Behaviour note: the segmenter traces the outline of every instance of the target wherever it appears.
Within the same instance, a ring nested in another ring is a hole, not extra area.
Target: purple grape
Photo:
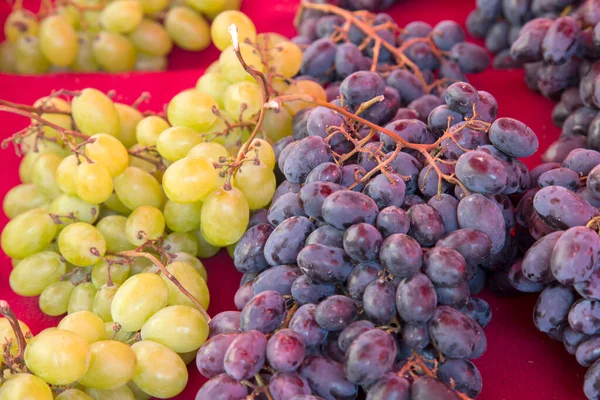
[[[285,220],[275,228],[266,241],[264,248],[264,254],[268,263],[273,266],[285,264],[295,264],[297,256],[303,247],[307,237],[316,228],[311,221],[305,217],[295,216]]]
[[[308,236],[304,245],[319,244],[326,245],[326,246],[343,248],[344,231],[337,230],[329,225],[325,225],[320,227],[315,230]]]
[[[327,400],[352,400],[357,396],[358,388],[346,378],[343,365],[320,356],[313,356],[305,359],[301,367],[300,372],[307,380],[312,388],[313,392]]]
[[[386,84],[396,89],[399,93],[404,102],[409,103],[423,96],[424,94],[424,90],[420,82],[416,76],[407,70],[401,69],[396,69],[387,77]]]
[[[499,118],[493,122],[489,130],[489,136],[490,140],[498,149],[507,154],[516,157],[528,157],[535,153],[539,147],[539,143],[536,135],[532,130],[520,121],[510,118]]]
[[[549,146],[542,156],[542,161],[547,162],[555,162],[562,163],[571,151],[578,148],[582,148],[587,147],[587,139],[583,136],[575,136],[573,137],[566,137],[560,138]]]
[[[475,320],[483,329],[490,323],[492,317],[492,313],[490,305],[484,300],[479,298],[469,298],[469,299],[466,305],[462,307],[459,311]]]
[[[392,372],[388,372],[372,386],[368,390],[366,400],[410,400],[410,384],[408,380],[399,376]]]
[[[294,265],[280,265],[268,269],[257,276],[253,283],[253,290],[255,295],[268,290],[274,290],[284,296],[291,294],[291,288],[293,283],[298,277],[302,275],[301,271]]]
[[[299,111],[293,118],[292,123],[292,134],[293,138],[299,142],[300,140],[305,138],[309,136],[307,122],[310,115],[314,109],[308,108]],[[285,170],[280,170],[283,172]]]
[[[470,295],[470,291],[469,286],[467,282],[461,282],[461,283],[453,287],[436,286],[436,291],[438,300],[438,304],[450,306],[454,308],[459,309],[466,305]]]
[[[567,168],[583,176],[587,176],[591,171],[594,167],[600,164],[600,153],[594,150],[584,149],[576,149],[569,153],[569,154],[562,164],[562,167]]]
[[[586,182],[586,186],[592,196],[600,200],[600,166],[596,166],[591,170],[589,174]]]
[[[281,196],[282,196],[287,193],[295,193],[297,194],[300,190],[302,186],[301,184],[297,183],[293,183],[289,181],[285,180],[277,187],[277,188],[273,198],[272,202],[274,202]]]
[[[521,292],[528,293],[534,293],[541,292],[545,288],[545,284],[543,283],[530,280],[525,276],[522,270],[522,259],[513,264],[508,273],[508,278],[510,282],[514,288]]]
[[[485,49],[475,44],[467,42],[462,42],[454,45],[450,51],[450,58],[459,64],[461,68],[464,72],[469,74],[482,72],[487,69],[491,62],[491,58]]]
[[[376,259],[382,241],[382,237],[378,230],[372,225],[363,223],[350,226],[345,232],[343,240],[343,247],[346,253],[356,262],[370,261]]]
[[[423,261],[423,272],[430,278],[434,285],[447,286],[455,286],[462,282],[465,282],[468,273],[465,258],[457,251],[447,247],[434,247],[425,254]]]
[[[309,136],[297,142],[286,159],[282,171],[288,180],[295,183],[303,183],[309,173],[317,166],[322,163],[329,161],[330,156],[329,151],[329,146],[325,143],[324,139],[318,136]]]
[[[368,182],[363,191],[363,193],[372,198],[380,209],[390,206],[400,207],[404,201],[406,190],[406,186],[403,179],[399,176],[395,174],[381,174],[376,176]]]
[[[335,58],[335,68],[338,76],[343,79],[360,70],[367,69],[370,65],[365,65],[364,57],[356,44],[352,43],[343,43],[338,46]]]
[[[464,258],[468,266],[472,267],[471,272],[467,275],[471,278],[474,273],[475,267],[480,264],[489,257],[492,251],[493,245],[488,235],[483,231],[475,229],[465,228],[453,232],[441,239],[436,243],[436,247],[446,247],[451,248],[459,252]]]
[[[212,378],[201,387],[195,398],[197,400],[213,399],[224,400],[236,400],[245,399],[249,394],[249,388],[235,379],[224,373]]]
[[[316,282],[325,283],[335,283],[344,282],[352,271],[354,267],[350,259],[345,253],[343,249],[317,244],[312,244],[305,247],[298,253],[297,262],[299,267],[303,273]]]
[[[555,279],[552,273],[551,268],[552,252],[557,242],[564,232],[565,231],[557,231],[547,235],[540,239],[532,246],[528,249],[523,258],[521,270],[526,278],[531,281],[546,284],[553,282]]]
[[[326,139],[331,133],[328,128],[333,127],[341,127],[344,123],[344,118],[342,115],[335,111],[325,107],[320,106],[313,109],[308,116],[306,123],[307,132],[309,136],[318,136]],[[334,145],[344,139],[340,134],[339,136],[333,137],[329,145]]]
[[[303,55],[302,63],[300,72],[304,75],[309,75],[314,77],[325,78],[333,66],[334,66],[337,48],[336,44],[328,38],[323,38],[315,41],[306,48]]]
[[[434,245],[443,235],[445,231],[444,222],[441,216],[434,207],[424,204],[419,204],[411,207],[408,211],[408,217],[410,221],[410,228],[409,233],[421,246],[428,247]]]
[[[436,171],[430,163],[422,169],[418,178],[418,186],[421,193],[427,197],[429,197],[437,195],[439,190],[439,176],[437,170]],[[442,173],[446,175],[453,175],[455,171],[454,165],[436,162],[435,164]],[[443,192],[451,192],[453,185],[449,182],[442,178],[441,188]]]
[[[492,53],[496,54],[510,47],[509,36],[510,24],[505,21],[498,21],[491,26],[485,39],[485,47]]]
[[[351,190],[359,192],[363,190],[364,186],[364,183],[359,181],[367,174],[366,170],[357,164],[347,164],[341,168],[342,178],[340,184],[342,186],[345,188],[349,188],[354,185],[354,186]]]
[[[476,321],[456,310],[447,306],[438,307],[429,323],[429,329],[432,342],[441,353],[450,358],[477,358],[482,355],[487,346],[486,338],[481,327]]]
[[[234,297],[234,302],[238,310],[242,310],[254,295],[252,284],[252,280],[242,285],[237,291]]]
[[[442,218],[444,225],[444,233],[449,233],[458,230],[457,211],[458,201],[453,196],[443,193],[438,196],[433,196],[427,203],[428,205],[436,210]]]
[[[584,225],[594,217],[598,215],[598,211],[593,207],[584,199],[573,192],[565,188],[557,186],[550,186],[542,189],[534,196],[534,208],[539,217],[547,224],[551,227],[558,229],[563,229],[571,227]]]
[[[539,18],[528,22],[528,23],[523,26],[517,39],[511,44],[511,56],[517,61],[529,63],[543,60],[543,52],[542,45],[546,34],[549,28],[552,24],[552,20],[544,18]],[[512,2],[516,0],[508,0]]]
[[[314,219],[320,219],[322,216],[322,210],[323,204],[326,198],[335,192],[345,188],[341,185],[329,182],[322,182],[318,181],[316,182],[309,183],[303,186],[298,195],[300,205],[308,216]]]
[[[538,298],[534,310],[534,322],[537,328],[542,332],[549,332],[565,323],[569,314],[569,310],[575,299],[575,293],[571,287],[554,284],[544,289]]]
[[[363,305],[363,309],[367,318],[374,323],[378,325],[385,325],[390,324],[396,315],[395,292],[395,287],[389,282],[378,279],[371,282],[365,289],[362,300]]]
[[[471,294],[476,294],[481,292],[485,288],[487,277],[487,273],[484,269],[477,267],[475,270],[474,276],[468,282]]]
[[[595,269],[591,276],[585,281],[574,285],[575,290],[583,297],[587,299],[600,300],[600,270],[595,265]]]
[[[341,331],[338,340],[338,345],[342,351],[346,352],[352,342],[359,336],[366,331],[374,329],[375,327],[372,322],[365,320],[360,320],[351,323]]]
[[[385,82],[377,73],[365,71],[359,71],[350,75],[342,81],[340,88],[340,92],[344,97],[345,101],[352,106],[359,106],[363,103],[383,94],[385,89]]]
[[[269,338],[266,349],[266,356],[270,366],[278,372],[290,372],[294,371],[300,366],[305,354],[305,344],[301,335],[290,329],[283,329],[278,331]]]
[[[589,338],[589,336],[585,334],[578,332],[574,331],[570,326],[566,326],[563,332],[563,343],[567,351],[571,354],[576,354],[577,348],[582,342]]]
[[[341,169],[335,164],[330,162],[326,162],[319,165],[312,170],[308,175],[305,181],[306,184],[319,181],[329,182],[337,184],[341,182]]]
[[[235,333],[233,334],[219,334],[212,337],[204,343],[198,352],[196,359],[196,364],[199,371],[202,375],[209,379],[225,372],[224,363],[226,351],[239,334]]]
[[[505,190],[508,180],[507,171],[502,162],[491,155],[482,151],[471,151],[460,156],[456,165],[456,176],[468,189],[478,193],[488,193],[493,194],[500,193]]]
[[[380,211],[377,218],[376,223],[377,228],[384,238],[396,233],[407,234],[410,227],[410,222],[407,213],[401,209],[393,206],[389,206]]]
[[[264,249],[268,238],[273,231],[273,226],[266,224],[260,224],[249,228],[239,241],[234,251],[234,264],[237,270],[243,273],[258,273],[267,269],[269,265],[264,255]]]
[[[357,319],[358,315],[357,305],[351,298],[341,295],[335,295],[329,297],[321,302],[317,307],[315,313],[315,317],[318,324],[324,329],[331,331],[340,331],[350,323]]]
[[[261,224],[268,224],[269,222],[267,217],[267,213],[268,213],[266,209],[258,209],[256,210],[251,210],[250,215],[249,223],[248,224],[248,228]]]
[[[575,18],[568,16],[557,18],[547,31],[544,37],[542,45],[543,57],[545,62],[553,64],[561,64],[565,62],[573,56],[577,50],[578,38],[580,31],[578,23]]]
[[[373,225],[377,216],[378,208],[375,202],[369,197],[361,193],[348,190],[340,190],[327,197],[323,203],[322,212],[324,220],[330,225],[338,229],[345,229],[357,223],[365,222]]]
[[[439,106],[432,110],[428,116],[427,123],[432,132],[439,137],[447,130],[449,126],[453,126],[463,121],[463,115],[457,111],[451,110],[448,106],[444,104]]]
[[[484,196],[479,194],[474,194],[464,198],[460,201],[457,210],[457,216],[460,228],[466,228],[477,229],[487,234],[492,242],[492,254],[498,253],[502,248],[505,242],[506,234],[504,218],[494,201],[488,199]]]
[[[465,82],[459,82],[453,84],[448,87],[445,93],[445,101],[449,108],[460,113],[467,113],[473,111],[473,107],[478,105],[479,99],[479,95],[476,89],[471,85]]]
[[[565,168],[556,168],[548,171],[542,174],[538,179],[538,183],[541,188],[548,186],[559,186],[563,187],[572,191],[576,191],[579,187],[580,183],[579,178],[579,174],[571,169]]]
[[[396,305],[398,313],[403,320],[410,323],[423,323],[428,321],[434,314],[437,304],[437,296],[433,284],[427,276],[418,272],[417,274],[402,281],[397,289],[396,296]]]
[[[353,269],[347,280],[347,284],[348,292],[352,298],[359,301],[362,300],[363,295],[366,288],[372,281],[378,278],[380,271],[384,268],[376,262],[368,262],[359,264]]]
[[[439,400],[459,400],[462,398],[452,388],[441,381],[429,376],[423,376],[413,382],[411,386],[411,400],[428,400],[432,399]]]
[[[428,328],[427,324],[423,323],[419,323],[415,324],[407,324],[403,326],[402,333],[402,339],[404,343],[412,348],[418,349],[422,349],[429,345],[430,341]]]
[[[240,319],[241,313],[238,311],[224,311],[215,315],[211,320],[209,324],[209,336],[212,337],[218,335],[218,334],[238,332],[240,327]]]
[[[410,180],[405,182],[407,195],[412,194],[417,190],[418,179],[422,166],[418,160],[408,153],[400,152],[394,156],[394,159],[390,162],[389,166],[397,174],[410,177]],[[386,158],[392,157],[393,153],[387,153]],[[406,203],[406,196],[405,201]]]
[[[265,356],[267,340],[264,334],[255,330],[249,330],[249,331],[239,334],[230,344],[225,354],[224,365],[224,369],[228,375],[237,380],[249,379],[259,372],[265,361]]]
[[[378,329],[372,329],[363,333],[354,340],[350,345],[347,351],[345,361],[344,370],[348,379],[352,382],[361,385],[369,385],[374,383],[386,373],[390,371],[394,363],[397,349],[394,338],[388,332]]]
[[[433,28],[432,39],[436,46],[443,51],[449,51],[455,43],[465,42],[465,33],[461,26],[454,21],[449,20],[445,20],[440,22]]]
[[[585,107],[581,107],[571,113],[567,118],[563,124],[562,129],[561,136],[566,137],[580,135],[586,136],[594,119],[597,114],[597,110],[593,108]]]
[[[336,289],[334,285],[320,283],[313,281],[306,275],[302,275],[295,280],[292,285],[291,290],[292,297],[300,304],[312,303],[316,303],[334,294]]]
[[[568,320],[569,324],[575,331],[590,335],[597,335],[600,331],[600,308],[598,302],[594,300],[582,299],[573,304],[568,314]]]
[[[286,400],[301,395],[310,395],[311,389],[307,380],[301,375],[295,372],[276,372],[271,378],[269,382],[269,391],[273,399],[274,400]]]
[[[312,304],[304,304],[295,312],[290,321],[289,328],[295,332],[301,335],[304,342],[307,348],[313,346],[319,345],[325,341],[328,332],[320,327],[315,318],[316,309],[316,305]]]
[[[479,147],[490,143],[488,135],[485,131],[470,129],[465,122],[459,122],[452,130],[458,131],[453,135],[454,141],[452,138],[444,139],[441,144],[443,148],[442,153],[447,159],[458,159],[461,155],[465,154],[465,149],[475,149]]]
[[[480,373],[476,367],[471,361],[462,359],[449,359],[439,366],[438,373],[438,378],[445,383],[454,387],[454,389],[465,394],[470,398],[477,398],[482,390],[482,378]]]
[[[416,110],[419,115],[420,120],[425,123],[429,114],[437,107],[443,104],[443,100],[441,100],[437,95],[427,94],[423,96],[414,100],[407,105],[407,107]]]
[[[285,318],[286,314],[286,305],[283,296],[278,292],[271,290],[267,290],[256,295],[245,305],[242,311],[240,327],[242,331],[247,332],[251,330],[256,330],[265,333],[271,332],[278,328]]]
[[[293,192],[287,192],[279,196],[273,200],[268,211],[268,220],[272,226],[277,226],[289,218],[294,217],[306,217],[306,214],[300,205],[299,202],[298,194]]]
[[[382,243],[379,254],[379,258],[382,265],[390,272],[399,278],[409,277],[415,274],[420,268],[422,264],[422,249],[418,242],[410,236],[403,234],[394,234],[387,237]]]

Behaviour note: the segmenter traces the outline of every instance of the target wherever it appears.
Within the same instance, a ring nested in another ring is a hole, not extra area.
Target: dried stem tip
[[[235,24],[231,24],[228,29],[229,32],[232,38],[232,43],[235,51],[239,50],[239,41],[238,30]]]

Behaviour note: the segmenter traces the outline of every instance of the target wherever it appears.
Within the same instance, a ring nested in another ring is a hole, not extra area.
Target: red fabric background
[[[564,349],[561,343],[552,341],[534,328],[531,316],[536,295],[502,299],[487,292],[482,295],[492,306],[494,315],[491,323],[486,329],[489,349],[481,359],[475,361],[483,376],[484,388],[480,400],[556,399],[565,400],[585,398],[582,391],[583,376],[585,372]],[[212,47],[203,53],[188,53],[177,49],[171,56],[171,71],[167,73],[136,73],[116,75],[62,75],[31,77],[0,75],[0,98],[16,102],[30,104],[38,98],[60,88],[75,90],[92,87],[105,91],[117,89],[119,101],[132,103],[142,91],[150,91],[152,98],[146,108],[157,110],[174,95],[184,89],[194,86],[203,69],[218,57],[218,51]],[[521,71],[490,71],[470,78],[477,89],[491,92],[499,102],[500,116],[509,116],[522,120],[536,132],[544,150],[559,133],[550,120],[551,102],[529,91],[525,85]],[[451,19],[463,23],[468,13],[474,6],[475,0],[408,0],[388,10],[401,27],[412,20],[423,20],[433,24],[445,19]],[[292,21],[298,0],[245,0],[242,8],[254,21],[259,32],[275,31],[291,37],[294,33]],[[234,309],[233,299],[240,277],[226,253],[222,253],[204,263],[208,268],[211,303],[209,312],[213,315],[221,311]],[[11,267],[10,260],[2,253],[0,259],[0,297],[10,302],[18,316],[28,324],[35,333],[58,322],[58,318],[47,317],[39,311],[36,298],[25,298],[14,295],[7,283]],[[0,197],[18,183],[18,160],[11,148],[0,152]],[[26,119],[4,113],[0,118],[0,138],[4,138],[26,125]],[[176,399],[191,400],[204,381],[192,363],[188,388]],[[5,2],[0,2],[0,21],[2,25],[10,9]],[[538,155],[526,160],[530,168],[540,161]],[[2,213],[0,217],[0,228],[6,224],[7,219]]]

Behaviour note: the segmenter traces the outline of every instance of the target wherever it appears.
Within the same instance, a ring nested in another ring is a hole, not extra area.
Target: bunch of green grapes
[[[167,57],[174,45],[188,51],[202,51],[211,44],[210,21],[216,20],[220,14],[243,15],[239,10],[241,0],[185,0],[171,2],[167,0],[79,0],[69,1],[55,0],[49,13],[39,15],[22,8],[15,8],[8,17],[4,26],[6,40],[0,44],[0,72],[24,74],[38,74],[54,71],[92,72],[103,71],[114,73],[136,70],[149,71],[162,71],[167,69]]]

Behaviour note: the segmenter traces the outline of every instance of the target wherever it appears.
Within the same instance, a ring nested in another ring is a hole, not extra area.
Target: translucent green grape
[[[225,110],[232,115],[242,115],[242,119],[248,119],[259,112],[262,107],[262,93],[259,86],[256,82],[242,81],[230,85],[225,92],[223,101]],[[242,107],[245,107],[243,113],[242,112]]]
[[[106,243],[100,231],[95,227],[87,223],[82,222],[78,222],[66,226],[60,233],[58,237],[58,247],[61,254],[68,262],[77,266],[85,267],[93,265],[99,261],[104,255],[106,251]]]
[[[164,22],[166,30],[177,46],[189,51],[199,51],[203,50],[209,46],[211,42],[210,33],[210,28],[208,22],[198,13],[193,10],[186,7],[176,6],[169,10]]]
[[[106,285],[100,287],[95,296],[93,306],[93,312],[100,317],[103,321],[108,322],[112,321],[111,306],[118,287],[117,285],[110,286]]]
[[[244,70],[231,45],[224,50],[222,52],[219,58],[220,72],[231,82],[238,82],[244,80],[254,82],[254,78]],[[240,51],[246,63],[262,73],[266,70],[261,57],[257,50],[251,45],[244,43],[240,43]]]
[[[143,340],[149,340],[166,346],[177,353],[184,353],[196,350],[205,342],[208,336],[208,323],[201,313],[197,309],[184,305],[176,305],[162,309],[152,316],[142,327],[141,334]]]
[[[81,26],[81,17],[79,12],[75,6],[70,4],[64,4],[66,5],[61,5],[56,8],[56,14],[64,18],[75,30],[79,30]]]
[[[49,202],[47,195],[37,186],[33,184],[20,184],[10,189],[6,194],[3,201],[3,210],[9,219],[15,218],[18,215],[26,211],[44,206]]]
[[[272,68],[274,73],[288,78],[292,78],[300,71],[303,55],[302,51],[298,45],[290,41],[286,40],[280,42],[275,45],[271,46],[267,52],[267,56],[269,59],[269,67]]]
[[[138,51],[151,56],[165,56],[169,54],[173,46],[173,42],[167,31],[163,25],[150,19],[144,19],[137,27],[136,29],[129,34],[129,38]]]
[[[6,318],[0,318],[0,339],[3,343],[7,343],[8,340],[11,343],[9,351],[12,357],[18,354],[18,345],[12,326]],[[27,325],[23,322],[19,320],[18,322],[24,335],[26,336],[26,341],[28,341],[27,337],[32,337],[31,331]],[[0,353],[0,362],[5,362],[5,356],[4,351]]]
[[[158,136],[156,144],[157,149],[161,156],[170,161],[176,161],[185,157],[189,150],[197,144],[202,142],[203,140],[202,136],[193,129],[181,126],[175,126],[165,130]]]
[[[127,218],[119,215],[103,217],[97,224],[96,227],[100,232],[104,238],[106,243],[107,252],[116,252],[130,250],[134,249],[136,247],[128,242],[125,229]],[[114,271],[114,266],[112,270]]]
[[[127,168],[129,161],[129,156],[126,148],[116,137],[105,134],[96,134],[90,137],[90,143],[85,145],[85,154],[92,160],[97,163],[104,165],[112,177],[118,176]]]
[[[155,56],[147,55],[142,53],[138,53],[136,60],[135,69],[138,71],[144,71],[155,72],[166,71],[168,67],[168,60],[166,56]]]
[[[107,4],[105,8],[102,11],[100,17],[100,22],[104,30],[115,33],[126,34],[132,32],[139,26],[142,21],[144,12],[142,5],[139,1],[133,0],[118,0]]]
[[[34,107],[52,108],[60,111],[71,112],[71,107],[69,103],[61,98],[55,97],[50,98],[48,97],[43,97],[34,102]],[[40,117],[56,125],[68,130],[72,129],[72,119],[69,115],[47,112],[40,114]],[[58,144],[64,144],[60,135],[54,128],[46,126],[42,127],[45,137],[56,139]]]
[[[131,71],[135,68],[136,52],[133,43],[126,37],[117,33],[102,31],[98,35],[93,43],[93,51],[96,62],[106,71],[114,73]]]
[[[66,194],[62,194],[53,200],[49,207],[49,212],[58,216],[62,224],[57,227],[61,228],[74,222],[69,216],[74,216],[77,221],[92,224],[98,219],[99,213],[99,206],[97,205],[88,203],[76,196]]]
[[[204,131],[214,124],[218,117],[214,114],[212,109],[217,106],[216,102],[210,95],[198,91],[194,89],[190,89],[180,93],[173,97],[169,103],[167,110],[168,121],[174,126],[182,126],[190,128],[200,132]]]
[[[89,388],[85,387],[86,394],[94,400],[135,400],[134,396],[127,386],[122,386],[115,389],[104,390],[100,389]]]
[[[163,211],[166,223],[169,229],[175,232],[188,232],[198,228],[200,224],[200,218],[202,203],[199,202],[183,204],[168,200]]]
[[[55,172],[62,160],[62,157],[54,153],[47,153],[39,156],[32,167],[31,175],[32,183],[33,183],[44,191],[48,197],[53,198],[61,194],[61,191],[55,177]]]
[[[136,128],[139,122],[144,118],[141,112],[131,106],[121,103],[115,103],[115,106],[119,115],[120,125],[119,134],[117,137],[126,149],[137,143],[136,134]]]
[[[220,249],[220,246],[215,246],[209,243],[205,238],[202,233],[201,227],[197,230],[193,231],[194,235],[196,238],[198,245],[198,249],[197,256],[203,259],[212,257],[218,253]]]
[[[285,107],[281,107],[278,109],[268,109],[266,110],[263,122],[263,129],[264,129],[266,138],[273,143],[277,142],[285,137],[292,135],[292,127],[293,117]]]
[[[94,72],[99,70],[99,66],[95,59],[93,50],[94,32],[81,31],[77,33],[79,47],[75,59],[71,67],[76,72]]]
[[[31,75],[44,73],[49,69],[50,65],[48,61],[41,52],[39,39],[35,36],[28,35],[24,35],[17,40],[14,45],[15,67],[17,73],[22,74],[27,74]]]
[[[75,30],[71,24],[64,17],[57,15],[52,15],[43,19],[40,25],[39,35],[40,45],[40,49],[45,58],[49,60],[53,65],[66,67],[70,65],[75,61],[78,49],[78,42]]]
[[[227,89],[231,84],[221,73],[217,72],[207,72],[199,78],[196,85],[196,89],[201,92],[206,93],[210,95],[215,99],[218,104],[219,108],[223,108],[224,106],[225,93]]]
[[[154,14],[165,9],[168,5],[169,4],[168,0],[140,0],[141,3],[145,14],[148,15]]]
[[[163,177],[163,188],[169,199],[179,203],[195,203],[205,198],[211,191],[214,187],[217,179],[217,173],[210,161],[202,157],[186,158],[177,161],[167,168]]]
[[[129,215],[125,227],[125,232],[129,242],[137,246],[139,246],[150,240],[154,240],[158,239],[163,235],[165,227],[165,218],[160,210],[151,206],[140,206]]]
[[[47,248],[54,238],[57,231],[55,223],[45,210],[37,208],[22,213],[18,215],[5,226],[2,232],[0,241],[2,249],[6,255],[12,258],[23,259],[33,254],[35,254]]]
[[[34,375],[27,373],[19,373],[10,377],[0,388],[0,400],[32,399],[39,400],[52,400],[53,398],[52,391],[46,382]]]
[[[67,311],[69,315],[80,311],[93,311],[93,304],[97,290],[92,283],[87,282],[82,284],[77,285],[73,290],[69,302]]]
[[[60,280],[61,276],[65,274],[66,270],[66,266],[59,254],[49,251],[44,251],[39,253],[29,256],[20,261],[18,265],[10,272],[9,282],[11,287],[15,293],[24,296],[37,296],[41,294],[46,287]]]
[[[132,210],[144,205],[149,205],[157,208],[161,208],[165,200],[165,196],[159,183],[152,175],[136,167],[128,167],[123,173],[114,179],[114,189],[119,199],[126,207]]]
[[[113,101],[103,93],[95,89],[89,88],[85,88],[79,96],[74,97],[71,103],[72,111],[72,116],[80,131],[86,135],[91,136],[98,133],[102,133],[117,137],[119,134],[120,126],[119,115]]]
[[[239,42],[243,44],[247,40],[253,43],[256,39],[256,29],[251,19],[240,11],[231,10],[220,13],[213,21],[211,27],[211,37],[215,45],[219,50],[223,51],[232,44],[232,39],[228,29],[231,24],[235,24],[238,30]]]
[[[160,117],[156,116],[147,116],[140,121],[136,127],[136,135],[137,141],[140,145],[145,146],[155,146],[157,140],[159,136],[162,132],[170,127],[169,123],[164,119]]]
[[[160,344],[147,340],[143,340],[131,346],[132,350],[136,353],[138,364],[137,362],[136,371],[132,381],[145,392],[155,397],[162,398],[167,398],[175,396],[183,391],[188,381],[188,375],[186,365],[178,355],[167,347]],[[160,363],[155,361],[160,359]]]
[[[68,281],[60,281],[49,285],[42,292],[39,298],[39,306],[42,312],[43,312],[47,315],[54,316],[58,316],[67,313],[69,300],[75,285]]]
[[[143,391],[132,381],[131,381],[127,383],[127,386],[133,394],[135,399],[136,400],[149,400],[153,397]]]
[[[186,290],[192,294],[204,309],[208,308],[210,300],[208,288],[206,283],[198,271],[190,264],[186,262],[176,261],[166,267],[169,272],[173,275]],[[195,303],[182,292],[179,289],[168,277],[162,276],[169,290],[169,305],[187,305],[196,308]]]
[[[84,392],[78,389],[68,389],[60,394],[54,399],[57,400],[94,400],[90,397]]]
[[[241,238],[247,227],[249,219],[249,205],[243,193],[235,187],[230,190],[225,190],[219,189],[212,192],[207,198],[203,204],[201,215],[201,224],[202,234],[207,242],[215,246],[223,247],[236,242]]]
[[[23,8],[17,8],[9,14],[4,25],[4,32],[6,39],[10,42],[15,42],[20,38],[27,35],[37,36],[39,31],[39,25],[37,20],[35,14],[30,11]]]
[[[307,94],[326,102],[327,96],[322,86],[316,82],[308,80],[299,80],[290,85],[283,94],[287,95],[300,94]],[[314,108],[315,104],[303,101],[291,101],[284,104],[284,105],[292,115],[296,115],[300,111],[307,108]]]
[[[77,311],[66,316],[59,322],[58,327],[60,329],[72,332],[83,338],[90,344],[105,339],[104,321],[99,316],[92,312],[88,311]]]
[[[89,369],[79,382],[87,387],[106,390],[111,389],[115,389],[126,384],[132,378],[135,371],[136,361],[136,354],[128,345],[114,340],[106,340],[93,343],[90,347],[91,357]]]
[[[184,252],[192,254],[197,254],[198,246],[195,237],[192,233],[188,232],[172,232],[164,239],[163,246],[165,250],[171,253],[175,253]]]
[[[91,276],[92,284],[98,289],[99,289],[108,283],[108,264],[107,260],[101,260],[93,266]],[[121,285],[129,277],[130,269],[129,265],[113,263],[110,269],[110,276],[113,283],[117,285]],[[107,259],[111,262],[116,260]]]
[[[102,204],[106,207],[101,207],[101,219],[104,213],[110,211],[113,213],[124,215],[127,215],[132,211],[122,203],[114,191],[109,198]],[[107,215],[113,215],[112,213]]]
[[[7,73],[13,73],[17,72],[15,54],[15,48],[14,44],[6,40],[0,43],[0,72]]]
[[[271,202],[276,189],[276,178],[274,172],[268,167],[261,163],[257,165],[252,161],[243,164],[236,174],[234,182],[235,186],[242,191],[248,202],[249,208],[253,210],[265,207]]]
[[[194,255],[190,253],[182,252],[177,252],[174,261],[186,262],[193,266],[196,271],[201,275],[203,279],[207,282],[208,278],[206,269],[200,260]]]

